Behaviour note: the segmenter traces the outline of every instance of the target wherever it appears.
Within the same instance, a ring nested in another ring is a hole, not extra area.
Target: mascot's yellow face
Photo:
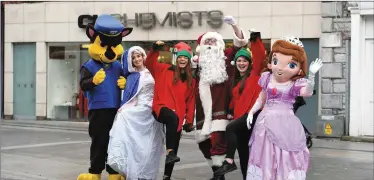
[[[88,25],[86,32],[87,35],[90,39],[91,43],[88,49],[89,54],[92,59],[106,63],[111,63],[115,61],[123,54],[124,50],[123,46],[121,45],[122,39],[122,38],[126,36],[132,32],[132,28],[126,28],[121,32],[117,34],[105,34],[101,32],[95,30],[93,26],[92,25]]]

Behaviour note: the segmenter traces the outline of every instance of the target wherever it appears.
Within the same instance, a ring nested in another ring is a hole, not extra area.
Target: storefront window
[[[82,48],[82,44],[78,43],[48,43],[48,56],[47,63],[48,67],[47,78],[47,118],[52,119],[58,119],[62,120],[75,119],[80,118],[79,115],[77,106],[79,93],[79,72],[81,64],[89,59],[87,49]]]

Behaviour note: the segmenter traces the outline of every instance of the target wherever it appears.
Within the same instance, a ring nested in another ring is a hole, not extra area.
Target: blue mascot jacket
[[[93,76],[102,68],[104,69],[106,76],[103,82],[99,85],[95,86],[93,90],[87,91],[84,92],[85,96],[88,100],[88,108],[89,110],[109,108],[119,108],[121,101],[121,91],[117,85],[117,81],[121,75],[122,70],[121,65],[118,61],[112,62],[114,63],[109,64],[109,68],[104,68],[102,63],[98,62],[94,60],[90,59],[90,60],[86,62],[81,66],[86,68]]]

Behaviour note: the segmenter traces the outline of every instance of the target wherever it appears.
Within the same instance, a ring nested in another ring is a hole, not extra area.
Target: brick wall
[[[348,102],[348,82],[349,78],[348,69],[348,63],[349,59],[348,50],[349,43],[347,43],[350,38],[350,14],[348,10],[348,2],[322,2],[322,20],[321,28],[322,32],[321,41],[321,57],[324,61],[324,65],[321,70],[321,75],[322,79],[321,86],[321,109],[322,107],[321,115],[325,115],[342,116],[344,119],[347,118]]]

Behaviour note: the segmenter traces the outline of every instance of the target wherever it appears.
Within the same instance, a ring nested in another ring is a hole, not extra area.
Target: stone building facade
[[[348,10],[348,2],[322,2],[322,12],[321,31],[322,33],[320,41],[320,56],[324,62],[324,66],[322,68],[320,73],[321,79],[321,93],[320,100],[321,116],[330,117],[329,119],[339,119],[343,125],[342,132],[345,135],[348,131],[348,123],[349,97],[349,75],[350,31],[351,26],[350,21],[350,13]]]

